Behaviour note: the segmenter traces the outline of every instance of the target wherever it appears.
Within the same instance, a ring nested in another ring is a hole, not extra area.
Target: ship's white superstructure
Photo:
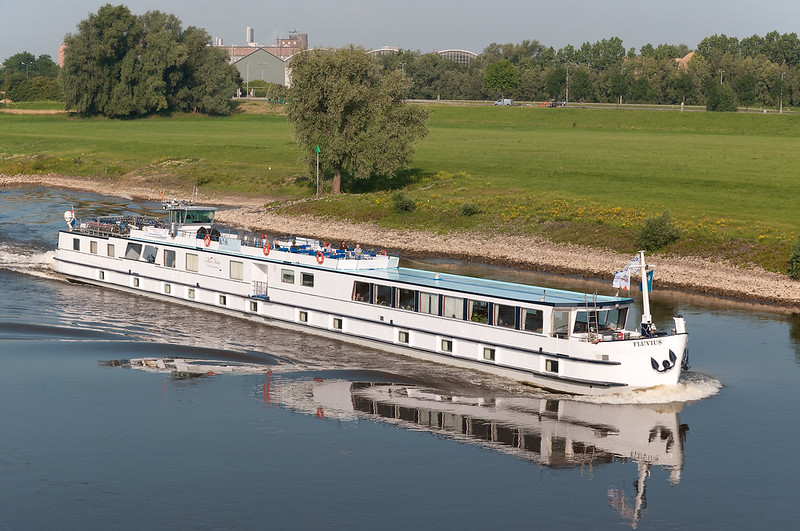
[[[278,240],[239,231],[220,231],[212,225],[214,208],[175,202],[164,204],[169,216],[165,221],[141,217],[106,217],[79,223],[69,212],[64,215],[70,228],[59,233],[55,270],[74,280],[105,286],[254,319],[446,364],[469,367],[562,392],[582,394],[605,394],[677,383],[686,360],[687,335],[683,318],[677,315],[672,332],[654,331],[647,305],[641,329],[625,329],[633,299],[586,294],[400,267],[396,256],[333,247],[308,239]],[[637,266],[645,273],[643,253]]]

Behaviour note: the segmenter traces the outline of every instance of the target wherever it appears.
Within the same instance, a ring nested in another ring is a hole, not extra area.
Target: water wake
[[[0,268],[42,278],[55,279],[62,278],[54,272],[54,251],[37,252],[30,248],[19,244],[0,243]]]
[[[605,396],[574,397],[573,400],[604,404],[657,404],[682,403],[697,401],[717,395],[723,386],[722,382],[702,373],[685,373],[676,386],[661,386],[648,389]]]

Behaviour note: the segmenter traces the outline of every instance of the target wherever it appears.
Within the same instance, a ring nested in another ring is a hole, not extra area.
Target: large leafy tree
[[[316,146],[320,147],[319,158],[323,171],[333,173],[332,191],[340,194],[342,173],[346,172],[358,178],[368,178],[373,174],[393,176],[397,169],[410,163],[414,150],[414,141],[423,137],[427,132],[427,109],[404,103],[410,82],[400,70],[385,72],[377,61],[366,53],[362,47],[349,46],[341,49],[306,50],[294,56],[291,61],[291,85],[288,103],[288,119],[294,126],[295,137],[306,153],[306,159],[312,168],[316,159]]]
[[[506,94],[518,88],[520,84],[520,77],[516,67],[507,59],[500,60],[487,65],[484,77],[484,85],[487,90],[499,92],[502,100]]]
[[[209,47],[210,37],[205,31],[192,27],[182,30],[180,20],[173,15],[153,10],[141,16],[134,16],[127,7],[107,4],[78,24],[78,33],[66,36],[65,64],[60,76],[66,107],[87,115],[100,114],[111,116],[141,116],[163,111],[180,110],[196,110],[213,114],[226,114],[230,112],[230,97],[234,94],[238,79],[238,71],[227,62],[227,56],[220,50]]]

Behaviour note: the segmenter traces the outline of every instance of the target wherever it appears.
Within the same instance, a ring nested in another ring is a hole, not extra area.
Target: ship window
[[[307,322],[308,320],[308,312],[306,311],[299,311],[298,318],[299,321],[302,322]]]
[[[107,256],[111,257],[115,257],[115,248],[114,244],[107,244]]]
[[[443,296],[443,316],[459,319],[464,319],[464,299],[450,296]]]
[[[497,326],[510,328],[514,328],[516,324],[516,307],[512,306],[496,304],[495,307],[495,314],[494,321]]]
[[[547,359],[545,363],[545,367],[547,371],[552,372],[558,372],[559,365],[558,360],[551,360]]]
[[[483,350],[483,356],[485,360],[494,361],[495,359],[495,350],[494,348],[484,347]]]
[[[333,318],[333,328],[336,329],[342,329],[342,319],[340,318]]]
[[[186,256],[186,270],[189,271],[197,272],[199,263],[197,254],[193,254],[187,253]]]
[[[186,213],[185,223],[193,223],[212,224],[214,216],[214,211],[202,210],[188,210]]]
[[[354,284],[352,300],[364,302],[369,302],[370,284],[365,282],[354,282]]]
[[[97,241],[90,241],[90,253],[93,254],[97,254],[98,250],[98,245]]]
[[[139,260],[141,254],[142,244],[128,243],[127,248],[125,254],[125,258],[133,260]]]
[[[576,319],[573,328],[573,333],[586,333],[589,329],[589,320],[587,320],[587,311],[578,311],[576,314]],[[591,319],[591,327],[593,332],[597,331],[595,328],[596,314],[597,312],[593,311],[589,311],[589,319]]]
[[[99,271],[98,276],[99,280],[104,280],[105,276],[104,275],[104,271],[100,270],[102,271]]]
[[[314,275],[311,273],[307,273],[303,272],[302,274],[301,272],[301,285],[307,287],[313,287],[314,285]]]
[[[489,311],[489,303],[484,301],[476,301],[470,300],[469,303],[469,312],[468,312],[470,320],[474,322],[484,323],[488,323]]]
[[[607,330],[617,330],[624,329],[626,323],[627,313],[627,308],[615,309],[603,310],[598,312],[598,326],[600,331]]]
[[[258,303],[255,301],[250,301],[250,311],[253,312],[257,312],[258,310]]]
[[[398,288],[397,293],[398,308],[408,310],[414,310],[414,305],[415,291],[410,289]]]
[[[146,261],[150,263],[155,263],[157,255],[157,247],[148,245],[145,245],[144,250],[142,254],[142,258]]]
[[[174,250],[164,249],[164,265],[167,267],[175,268],[176,264],[176,254]]]
[[[78,251],[80,251],[80,239],[78,238],[73,238],[73,250]]]
[[[229,270],[229,275],[231,279],[238,280],[243,280],[243,268],[244,270],[243,262],[235,261],[230,261]]]
[[[442,339],[441,342],[441,350],[445,352],[452,352],[453,348],[453,344],[452,340],[448,339]]]
[[[566,338],[569,331],[569,326],[570,312],[567,310],[555,310],[553,313],[553,336],[561,338]]]
[[[171,285],[169,284],[164,284],[164,293],[169,294],[171,293]]]
[[[391,306],[391,296],[392,288],[389,286],[379,285],[375,285],[375,304],[386,306]]]
[[[188,288],[187,293],[187,297],[191,299],[195,299],[195,289],[193,288]]]
[[[522,309],[522,322],[524,330],[537,333],[542,333],[543,329],[543,313],[541,310],[529,309]]]
[[[439,295],[423,292],[419,292],[419,312],[426,313],[435,315],[439,315]]]
[[[226,295],[219,295],[219,304],[223,306],[225,306],[227,301]]]
[[[138,288],[140,285],[140,280],[138,277],[134,277],[132,280],[133,286]]]
[[[409,332],[407,331],[399,331],[398,334],[398,341],[402,343],[409,343]]]
[[[288,283],[293,284],[295,276],[294,275],[294,271],[292,270],[286,269],[282,269],[281,272],[281,281],[284,283]]]

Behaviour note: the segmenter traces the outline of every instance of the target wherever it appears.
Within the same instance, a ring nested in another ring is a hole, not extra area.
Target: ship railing
[[[253,285],[252,296],[254,298],[268,299],[268,283],[261,281],[253,281]]]
[[[76,227],[72,230],[90,235],[103,236],[109,236],[113,235],[117,236],[130,234],[130,227],[126,220],[121,216],[115,216],[104,218],[90,218],[85,220],[77,220]]]
[[[386,257],[386,251],[377,252],[350,248],[346,249],[335,248],[329,245],[323,245],[319,240],[302,237],[272,237],[266,234],[218,227],[214,226],[215,233],[210,233],[212,241],[218,241],[222,238],[239,241],[243,247],[263,248],[268,244],[272,250],[300,254],[315,255],[321,251],[326,259],[370,260]],[[200,233],[195,229],[178,229],[177,234],[181,236],[203,238],[206,233]]]

